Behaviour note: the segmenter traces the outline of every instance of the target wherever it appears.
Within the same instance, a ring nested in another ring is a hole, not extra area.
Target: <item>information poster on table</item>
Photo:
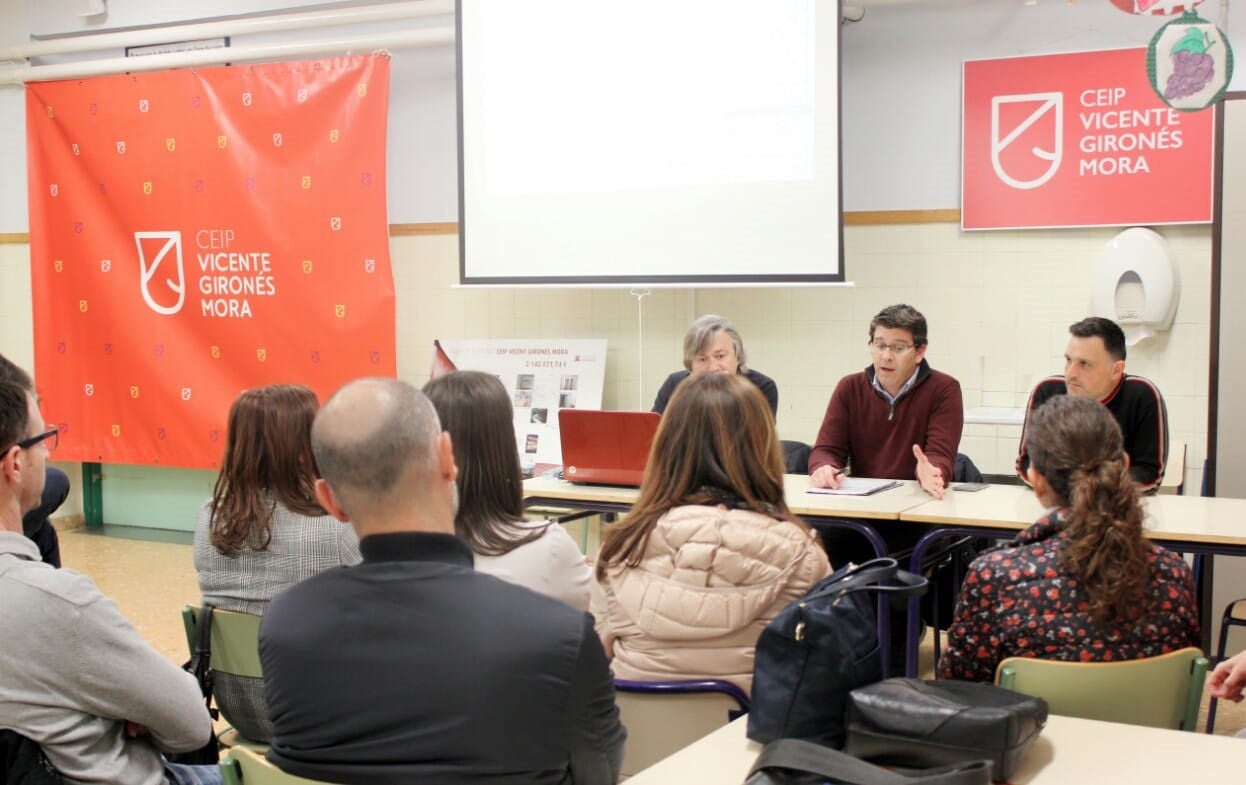
[[[558,427],[558,410],[565,408],[600,409],[602,404],[607,348],[606,340],[476,339],[472,340],[440,340],[434,343],[433,376],[452,370],[479,370],[497,375],[511,395],[516,438],[522,464],[561,464],[560,434]]]
[[[1213,111],[1181,112],[1161,100],[1148,81],[1146,48],[965,61],[963,85],[962,229],[994,229],[1206,223],[1212,220],[1214,132]]]

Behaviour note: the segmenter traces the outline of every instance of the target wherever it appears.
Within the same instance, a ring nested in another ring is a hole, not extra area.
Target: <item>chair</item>
[[[1164,477],[1156,493],[1163,494],[1183,494],[1184,488],[1185,463],[1187,451],[1187,444],[1182,441],[1169,441]]]
[[[255,615],[215,609],[212,615],[211,646],[210,665],[213,672],[255,678],[263,678],[258,649],[258,636],[261,617]],[[218,740],[224,747],[245,746],[260,750],[266,749],[266,744],[248,739],[232,727],[219,734]],[[201,609],[193,606],[184,606],[182,613],[188,644],[192,653],[197,639],[197,620]],[[222,710],[223,719],[233,724],[226,712]]]
[[[261,753],[248,748],[237,747],[230,750],[228,754],[220,760],[219,764],[223,785],[323,785],[323,781],[312,780],[296,776],[285,772],[266,760]]]
[[[1208,664],[1200,649],[1190,647],[1159,656],[1128,661],[1083,663],[1016,657],[1004,659],[997,668],[996,683],[1008,689],[1044,698],[1053,714],[1144,726],[1194,731]]]
[[[785,471],[789,474],[799,474],[804,475],[809,473],[809,460],[811,453],[811,446],[800,441],[788,440],[782,440],[781,445],[783,450],[785,462]]]
[[[629,730],[621,772],[625,776],[631,776],[685,747],[748,711],[749,699],[739,687],[728,682],[715,680],[649,682],[615,679],[616,699],[623,724]]]
[[[954,462],[952,482],[967,482],[980,483],[984,481],[984,476],[969,456],[963,453],[957,453]]]

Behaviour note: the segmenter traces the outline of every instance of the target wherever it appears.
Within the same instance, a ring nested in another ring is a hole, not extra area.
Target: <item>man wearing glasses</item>
[[[10,381],[0,381],[0,631],[0,706],[5,707],[0,726],[38,745],[50,764],[67,782],[154,785],[221,782],[218,768],[166,765],[160,750],[185,751],[201,748],[213,735],[211,721],[194,678],[151,647],[88,578],[70,570],[56,570],[40,561],[38,547],[23,534],[22,515],[40,504],[49,450],[57,444],[57,429],[47,427],[29,390]]]
[[[927,344],[927,321],[921,313],[907,304],[885,307],[870,322],[868,347],[873,363],[862,371],[843,377],[834,390],[809,460],[811,486],[838,488],[846,472],[859,477],[916,480],[932,496],[942,499],[952,475],[963,426],[962,389],[955,378],[930,368],[925,359]],[[874,552],[862,538],[852,533],[831,530],[822,534],[834,566],[871,559]],[[921,532],[912,527],[880,522],[875,527],[892,552],[913,546]]]
[[[23,527],[25,534],[38,545],[42,561],[55,567],[61,567],[58,535],[49,518],[66,501],[70,488],[69,478],[63,471],[49,465],[45,472],[45,481],[39,505],[23,514]],[[34,394],[33,381],[27,372],[0,354],[0,380],[11,382]]]
[[[916,479],[927,492],[941,500],[951,479],[963,426],[963,406],[960,386],[955,378],[930,368],[925,359],[927,344],[927,324],[923,314],[903,303],[882,309],[869,324],[869,348],[873,363],[862,372],[843,377],[830,399],[809,463],[812,486],[837,489],[846,470],[861,478]]]

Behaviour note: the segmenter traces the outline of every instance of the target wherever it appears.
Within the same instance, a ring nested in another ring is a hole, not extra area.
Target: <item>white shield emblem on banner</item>
[[[282,134],[279,132],[273,133],[272,138],[274,146],[278,147],[282,146]]]
[[[1063,143],[1063,94],[1057,92],[992,97],[991,109],[991,159],[993,170],[1002,181],[1013,188],[1025,190],[1036,188],[1048,182],[1058,170],[1062,161]],[[1037,122],[1049,114],[1054,113],[1054,135],[1045,148],[1033,144],[1030,151],[1034,157],[1049,163],[1047,170],[1037,177],[1026,179],[1019,179],[1006,172],[1000,160],[1000,154],[1021,137]],[[1007,104],[1034,104],[1034,109],[1024,116],[1021,121],[1011,128],[1002,128],[1000,122],[1000,109]]]
[[[149,103],[148,99],[140,99],[139,104],[139,112],[145,113],[149,111]]]
[[[306,88],[301,88],[297,90],[296,97],[297,95],[297,101],[301,103],[306,101],[308,97],[308,92]]]
[[[179,231],[134,232],[141,270],[140,289],[143,299],[153,311],[166,315],[172,315],[180,312],[185,300],[185,283],[181,236]],[[164,284],[177,297],[174,305],[164,305],[159,302],[160,298],[167,299],[167,294],[161,290],[154,294],[151,290],[152,280],[170,252],[174,252],[175,269],[166,264],[166,273],[163,277]],[[148,248],[156,250],[150,261],[146,252]]]
[[[123,140],[116,142],[116,149],[119,154],[124,154],[126,151],[126,142]]]

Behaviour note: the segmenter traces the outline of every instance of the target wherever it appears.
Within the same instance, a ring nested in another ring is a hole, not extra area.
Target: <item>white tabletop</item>
[[[785,475],[785,497],[792,513],[805,518],[838,518],[898,520],[902,512],[925,503],[931,499],[915,482],[908,481],[895,488],[865,496],[845,496],[808,493],[809,481],[808,475]],[[573,506],[578,503],[590,506],[594,504],[632,504],[639,495],[638,489],[618,486],[578,485],[554,477],[538,476],[524,481],[524,498],[539,498]]]
[[[808,493],[809,479],[807,475],[790,475],[785,475],[785,497],[789,507],[794,514],[804,517],[839,517],[843,518],[897,520],[903,512],[933,499],[914,481],[905,481],[898,487],[863,496],[851,496]]]
[[[1241,782],[1246,771],[1246,740],[1187,732],[1149,728],[1052,715],[1041,736],[1029,748],[1010,782],[1015,785],[1112,785],[1123,782],[1129,785]],[[762,746],[745,738],[747,718],[741,718],[627,780],[628,785],[735,785],[743,782]]]
[[[537,476],[523,481],[523,493],[525,498],[537,497],[571,503],[580,502],[586,503],[631,504],[638,498],[639,489],[631,487],[596,485],[579,485],[555,477]]]
[[[1246,519],[1246,499],[1166,495],[1154,495],[1142,499],[1146,517],[1143,528],[1154,538],[1163,541],[1238,546],[1246,546],[1246,528],[1240,523]],[[1023,529],[1046,513],[1031,490],[1025,486],[993,485],[979,492],[949,492],[942,501],[930,499],[901,513],[901,520],[923,523],[958,526]]]

